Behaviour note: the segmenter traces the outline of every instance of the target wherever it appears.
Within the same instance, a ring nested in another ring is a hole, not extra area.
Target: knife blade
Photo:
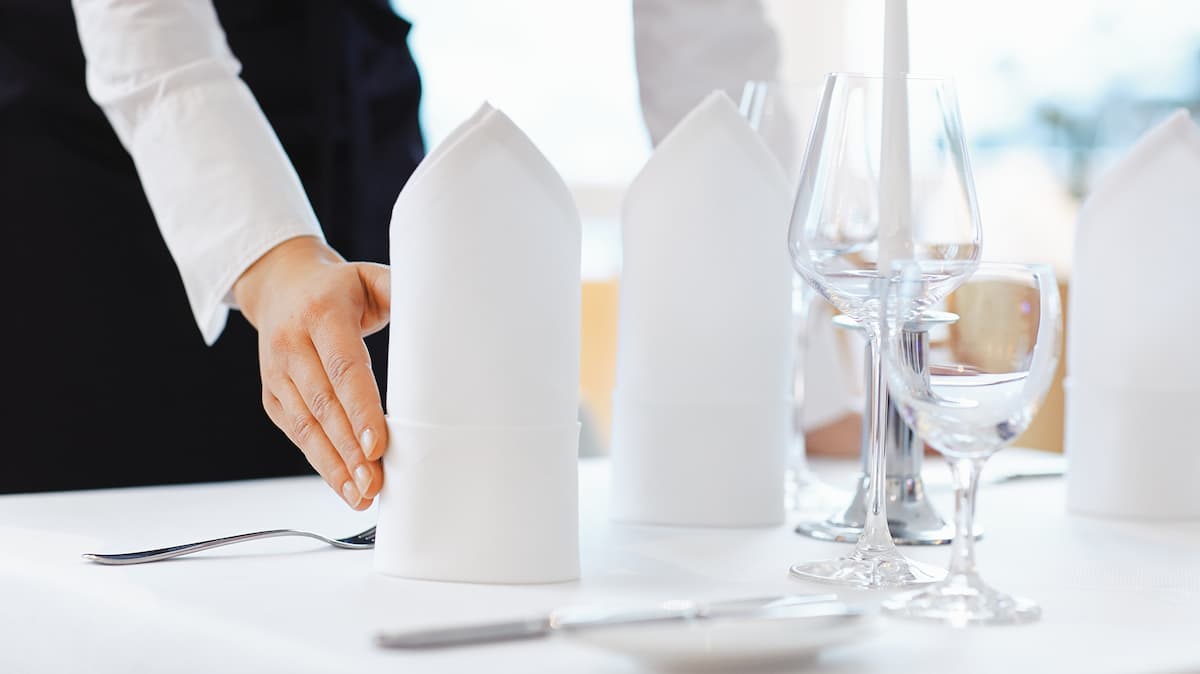
[[[828,615],[843,615],[853,610],[837,603],[837,594],[794,594],[730,599],[708,602],[688,600],[673,600],[645,609],[565,609],[544,615],[505,621],[457,625],[407,631],[381,632],[375,637],[378,647],[393,649],[425,649],[542,638],[563,630],[578,630],[613,626],[701,619],[768,613],[789,607],[822,604],[830,604]]]

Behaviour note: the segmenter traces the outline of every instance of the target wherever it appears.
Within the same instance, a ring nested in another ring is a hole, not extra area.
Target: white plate
[[[873,631],[874,617],[861,613],[838,616],[818,616],[780,613],[754,617],[732,617],[638,625],[616,626],[563,632],[571,640],[600,649],[632,657],[661,670],[711,670],[736,671],[764,668],[786,664],[791,666],[814,659],[822,649],[863,638]]]

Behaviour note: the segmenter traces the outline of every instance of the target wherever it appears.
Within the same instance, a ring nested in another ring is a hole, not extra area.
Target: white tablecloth
[[[557,639],[418,653],[379,650],[372,641],[376,630],[515,617],[570,604],[729,597],[830,589],[790,580],[789,563],[841,554],[847,546],[815,541],[793,533],[790,526],[749,530],[690,529],[617,525],[607,521],[608,465],[602,458],[581,461],[582,581],[548,586],[488,586],[400,580],[374,574],[369,551],[338,551],[304,539],[279,539],[228,547],[168,562],[126,567],[104,567],[80,560],[80,552],[143,549],[256,529],[298,527],[344,536],[371,525],[374,513],[349,513],[316,477],[231,483],[7,496],[0,500],[0,672],[388,672],[393,671],[638,672],[640,663]],[[1031,626],[954,630],[890,620],[863,641],[828,649],[806,672],[1200,672],[1200,523],[1138,523],[1088,519],[1065,514],[1062,479],[1052,478],[987,485],[981,490],[979,561],[983,576],[1000,588],[1039,600],[1044,619]],[[851,461],[813,463],[830,483],[844,487],[856,466]],[[904,548],[915,558],[943,565],[948,548]],[[950,515],[945,481],[929,479],[933,496],[944,514]],[[842,590],[842,597],[870,606],[886,594]],[[926,474],[945,468],[928,464]]]

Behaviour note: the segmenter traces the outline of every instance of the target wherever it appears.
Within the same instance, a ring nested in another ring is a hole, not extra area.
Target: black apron
[[[177,271],[154,221],[131,160],[85,89],[84,60],[68,0],[0,0],[0,217],[5,243],[2,268],[4,389],[0,493],[224,480],[314,473],[301,453],[263,411],[255,332],[235,310],[215,346],[204,345]],[[214,3],[233,52],[243,65],[242,77],[255,95],[296,168],[330,244],[349,260],[387,262],[387,228],[394,199],[425,151],[418,123],[419,77],[406,43],[409,25],[393,13],[386,0],[232,0]],[[367,339],[381,392],[385,383],[387,330]]]

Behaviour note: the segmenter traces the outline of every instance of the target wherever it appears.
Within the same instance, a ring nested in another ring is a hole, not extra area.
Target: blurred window
[[[1200,122],[1200,3],[1193,0],[1102,0],[971,2],[952,0],[909,0],[911,68],[915,72],[952,75],[956,79],[965,126],[971,141],[972,161],[985,231],[985,256],[995,259],[1020,259],[1052,262],[1064,277],[1068,275],[1075,216],[1095,179],[1139,137],[1176,108],[1188,108]],[[881,61],[882,0],[847,0],[847,25],[866,28],[847,32],[847,55],[862,60],[861,67]]]
[[[492,0],[392,0],[397,11],[414,24],[409,42],[422,75],[424,90],[421,119],[429,149],[433,147],[485,100],[499,108],[524,130],[564,178],[576,197],[584,223],[583,271],[586,277],[613,276],[619,266],[619,237],[617,220],[622,192],[649,155],[650,144],[641,116],[634,59],[630,2],[534,0],[499,2]]]

